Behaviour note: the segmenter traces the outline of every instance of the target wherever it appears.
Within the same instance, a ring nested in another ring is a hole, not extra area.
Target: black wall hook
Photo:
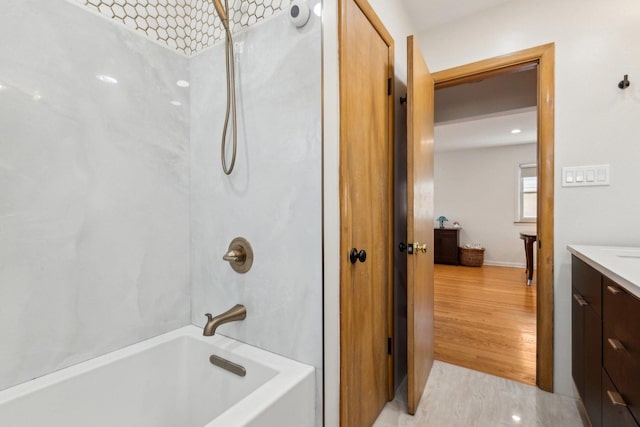
[[[625,89],[630,86],[630,82],[628,79],[628,75],[624,75],[624,76],[623,80],[619,82],[618,87],[621,89]]]
[[[400,99],[400,104],[402,105],[406,103],[407,101],[407,96],[406,93],[404,97],[401,96]]]

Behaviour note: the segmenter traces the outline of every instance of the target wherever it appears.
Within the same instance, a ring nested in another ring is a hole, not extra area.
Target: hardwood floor
[[[536,384],[536,283],[526,287],[525,268],[487,266],[475,267],[436,265],[434,277],[435,285],[435,358],[441,361],[528,384]]]

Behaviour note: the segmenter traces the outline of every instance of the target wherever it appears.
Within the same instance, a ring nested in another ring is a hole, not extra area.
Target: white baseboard
[[[526,264],[522,263],[503,262],[499,261],[495,261],[485,260],[483,265],[496,266],[509,267],[526,268]]]

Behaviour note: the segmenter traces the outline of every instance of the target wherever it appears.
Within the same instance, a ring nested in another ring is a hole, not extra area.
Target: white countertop
[[[567,248],[571,253],[636,296],[640,299],[640,247],[620,247],[598,246],[576,245],[568,245]]]

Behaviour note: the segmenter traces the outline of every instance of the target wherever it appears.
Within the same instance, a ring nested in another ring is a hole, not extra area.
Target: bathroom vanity
[[[638,327],[640,323],[640,248],[588,246],[569,245],[568,249],[572,255],[572,376],[593,427],[640,427],[640,333]]]

